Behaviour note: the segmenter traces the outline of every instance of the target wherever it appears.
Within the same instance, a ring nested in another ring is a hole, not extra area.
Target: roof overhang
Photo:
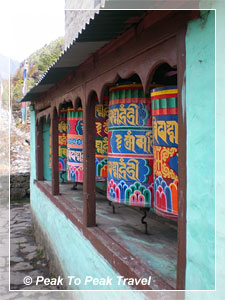
[[[38,83],[20,100],[22,102],[35,100],[40,97],[42,93],[46,92],[67,75],[70,71],[74,70],[86,60],[90,56],[110,41],[116,38],[133,25],[139,22],[142,16],[146,14],[146,11],[131,10],[129,11],[124,10],[120,11],[110,10],[101,10],[95,14],[94,19],[90,19],[89,24],[86,24],[85,29],[83,29],[73,41],[67,49],[65,50],[54,64],[50,66],[46,73],[42,76]]]

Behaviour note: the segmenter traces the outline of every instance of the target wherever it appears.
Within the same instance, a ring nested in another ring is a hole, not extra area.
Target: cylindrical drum
[[[115,86],[110,89],[109,96],[109,120],[108,143],[108,165],[107,188],[107,198],[111,201],[139,207],[149,207],[153,206],[153,197],[154,193],[153,178],[153,158],[152,135],[151,106],[150,97],[146,97],[141,84],[125,84]]]
[[[82,108],[78,108],[76,111],[72,108],[68,108],[67,113],[67,180],[70,181],[79,182],[83,182],[83,113]]]
[[[83,115],[82,108],[78,108],[77,112],[74,109],[70,108],[67,113],[67,126],[68,130],[67,137],[67,179],[70,181],[83,182]],[[108,139],[108,104],[96,104],[95,108],[96,128],[96,155],[95,159],[96,169],[96,180],[99,181],[106,180],[107,174],[107,161]]]
[[[96,128],[96,154],[95,158],[96,168],[96,180],[99,181],[106,180],[107,176],[107,165],[108,143],[108,104],[96,104],[95,108]]]
[[[58,139],[59,147],[58,151],[59,159],[59,171],[66,171],[67,161],[67,109],[61,109],[60,111],[59,118],[58,131],[58,135],[59,141]]]
[[[178,119],[177,96],[177,86],[167,86],[163,87],[157,88],[151,90],[152,115],[153,137],[154,167],[154,191],[155,195],[154,206],[155,212],[161,216],[176,220],[178,216]]]
[[[64,172],[66,171],[67,159],[67,109],[63,108],[64,109],[60,109],[59,115],[58,132],[58,141],[59,147],[58,151],[59,161],[59,171],[63,171]],[[52,154],[52,141],[51,128],[50,126],[49,137],[49,168],[51,168]]]

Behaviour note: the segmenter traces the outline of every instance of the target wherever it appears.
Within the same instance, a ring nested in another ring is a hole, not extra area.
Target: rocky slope
[[[8,174],[10,168],[10,173],[14,174],[17,173],[24,173],[29,172],[30,168],[30,152],[29,154],[30,148],[29,144],[30,136],[30,128],[29,123],[26,125],[23,124],[17,125],[14,117],[11,117],[9,112],[5,109],[1,108],[0,111],[0,174]],[[9,152],[10,154],[10,167],[9,164]],[[10,132],[8,131],[10,126]]]

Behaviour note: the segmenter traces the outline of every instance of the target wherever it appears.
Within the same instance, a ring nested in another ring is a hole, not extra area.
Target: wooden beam
[[[178,196],[179,201],[178,216],[178,240],[177,263],[177,290],[184,290],[185,288],[186,259],[186,179],[187,175],[186,164],[186,83],[185,79],[186,59],[185,44],[186,26],[178,32],[177,37],[177,54],[178,60],[177,64],[178,80],[178,131],[179,135],[178,140],[179,154],[178,173],[179,177]]]
[[[36,178],[38,181],[42,181],[44,180],[43,173],[43,131],[42,120],[40,119],[41,120],[36,120]]]
[[[47,117],[46,118],[47,121],[49,114],[50,116],[51,110],[51,108],[46,108],[48,109],[45,109],[39,112],[37,112],[37,119],[39,119],[43,117]]]
[[[95,169],[95,111],[95,103],[94,99],[91,99],[86,106],[83,110],[83,139],[84,137],[83,144],[83,169],[84,173],[83,182],[83,222],[84,226],[89,227],[96,226],[96,210],[95,187],[96,182]]]
[[[51,113],[51,122],[52,142],[52,194],[55,195],[59,195],[59,166],[58,159],[59,161],[58,154],[58,117],[56,109],[54,107]]]

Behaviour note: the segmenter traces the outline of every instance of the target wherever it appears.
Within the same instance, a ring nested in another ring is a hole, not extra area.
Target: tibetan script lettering
[[[132,153],[140,153],[140,149],[141,151],[147,154],[152,154],[153,150],[153,148],[152,131],[147,131],[143,133],[145,134],[135,134],[130,129],[125,135],[123,134],[115,134],[115,142],[116,150],[122,153],[122,149],[125,149]]]
[[[66,157],[67,155],[67,148],[63,148],[59,146],[59,151],[58,149],[59,153],[59,157]]]
[[[103,141],[102,139],[100,140],[96,140],[96,152],[99,154],[107,154],[108,148],[108,138],[106,137],[104,137]]]
[[[159,143],[158,138],[161,138],[162,141],[167,144],[169,142],[173,144],[178,144],[178,125],[177,121],[173,120],[167,120],[169,121],[161,120],[156,120],[155,116],[154,118],[153,116],[153,129],[154,139],[155,139],[157,143]]]
[[[83,153],[82,151],[78,151],[70,150],[69,148],[67,158],[70,160],[68,161],[73,161],[82,163],[83,161]]]
[[[112,127],[114,125],[133,126],[137,126],[138,124],[138,112],[139,106],[136,104],[129,104],[128,107],[125,107],[124,104],[120,104],[120,106],[109,110],[109,121]]]
[[[125,163],[123,158],[122,158],[118,161],[108,161],[108,171],[111,177],[113,177],[116,179],[132,180],[134,181],[139,180],[139,161],[136,159],[130,159],[126,162]]]

